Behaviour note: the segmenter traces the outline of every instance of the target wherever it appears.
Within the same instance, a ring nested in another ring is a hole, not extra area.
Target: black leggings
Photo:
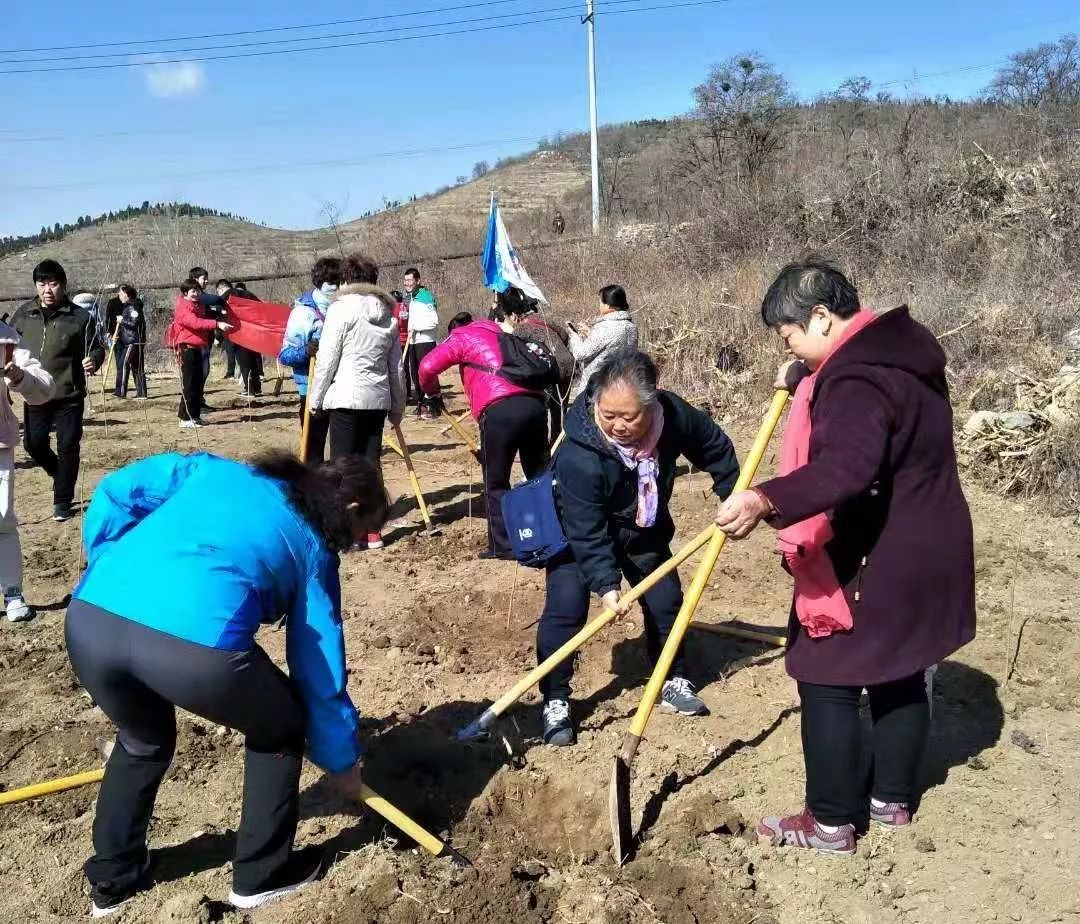
[[[195,346],[186,345],[180,347],[179,357],[182,389],[178,409],[178,418],[182,421],[199,419],[203,408],[205,380],[204,373],[204,350]]]
[[[289,860],[297,825],[299,781],[305,740],[305,710],[292,682],[256,644],[244,651],[226,651],[195,644],[107,612],[83,601],[71,601],[65,627],[68,654],[80,682],[117,728],[117,737],[99,792],[93,831],[94,854],[84,868],[96,896],[122,895],[139,879],[147,854],[147,829],[160,783],[174,755],[176,736],[175,706],[244,733],[246,746],[242,812],[237,835],[233,869],[234,889],[247,895],[263,890]]]
[[[798,686],[801,700],[803,745],[806,775],[806,804],[818,821],[828,825],[857,824],[866,816],[865,780],[860,779],[860,759],[862,748],[862,727],[859,715],[859,704],[863,687],[818,685],[799,681]],[[873,783],[869,795],[881,801],[911,804],[915,797],[918,774],[929,731],[929,709],[923,672],[888,683],[868,687],[872,723]]]
[[[549,460],[545,403],[541,397],[525,394],[519,394],[502,399],[485,409],[480,421],[481,453],[485,483],[486,505],[488,524],[488,550],[503,555],[510,553],[511,549],[501,505],[502,498],[510,487],[510,476],[515,457],[520,453],[521,463],[526,478],[536,477],[544,468]]]
[[[329,425],[330,459],[335,460],[346,455],[362,455],[378,467],[380,461],[383,433],[387,412],[380,410],[335,409],[329,410]]]

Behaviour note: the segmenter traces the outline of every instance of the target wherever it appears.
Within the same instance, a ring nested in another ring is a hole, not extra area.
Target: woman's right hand
[[[627,604],[622,601],[620,590],[616,589],[608,592],[601,597],[605,609],[615,612],[617,616],[622,616],[626,614],[629,608]]]
[[[801,380],[810,373],[803,360],[793,359],[782,364],[779,368],[773,388],[777,390],[787,390],[793,394]]]
[[[328,775],[333,786],[345,797],[356,799],[360,798],[363,782],[363,760],[359,760],[350,768],[342,772]]]

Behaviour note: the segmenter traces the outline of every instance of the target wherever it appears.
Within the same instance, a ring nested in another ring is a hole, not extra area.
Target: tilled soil
[[[299,924],[390,922],[617,924],[793,924],[797,922],[1080,922],[1078,792],[1080,687],[1075,619],[1080,529],[970,487],[977,532],[980,618],[979,639],[938,670],[926,795],[910,831],[867,834],[855,859],[839,861],[761,847],[746,835],[759,815],[801,804],[802,776],[798,712],[778,652],[763,646],[692,631],[688,656],[712,715],[695,720],[655,713],[633,768],[634,818],[642,837],[635,859],[620,869],[610,859],[606,806],[609,767],[649,674],[636,613],[604,631],[580,657],[575,682],[579,744],[566,750],[540,746],[535,692],[505,716],[491,740],[462,746],[452,735],[533,665],[535,624],[542,605],[542,575],[504,562],[478,562],[485,534],[478,466],[452,434],[409,418],[405,430],[442,536],[425,536],[400,459],[386,452],[383,464],[396,505],[385,551],[346,556],[342,576],[351,694],[363,714],[371,785],[473,860],[473,870],[426,856],[394,829],[328,790],[313,767],[305,769],[299,844],[321,844],[333,860],[323,881],[289,901],[246,915],[225,904],[242,777],[242,741],[232,732],[183,714],[177,756],[161,790],[151,829],[155,886],[125,909],[121,921],[167,923],[260,921]],[[96,739],[111,736],[110,724],[77,685],[64,651],[62,625],[66,600],[81,567],[80,522],[52,523],[49,484],[41,471],[20,465],[18,491],[28,596],[41,615],[29,625],[0,624],[0,785],[8,789],[96,767]],[[75,921],[89,908],[80,866],[89,854],[95,787],[1,808],[4,836],[0,859],[0,921]],[[155,376],[149,403],[95,399],[83,446],[82,500],[104,473],[153,451],[196,448],[196,435],[175,426],[176,382]],[[724,551],[697,619],[783,627],[790,590],[765,532]],[[232,385],[215,379],[208,399],[218,408],[197,436],[200,448],[239,458],[296,443],[296,397],[291,388],[252,407],[232,397]],[[682,540],[702,529],[713,510],[704,475],[680,478],[674,506]],[[265,630],[259,642],[283,661],[283,633]],[[746,448],[756,420],[731,425],[737,445]]]

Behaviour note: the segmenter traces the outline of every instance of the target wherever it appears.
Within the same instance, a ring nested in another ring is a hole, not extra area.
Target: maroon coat
[[[853,613],[853,630],[811,640],[791,613],[786,664],[791,677],[811,683],[867,686],[906,677],[941,661],[975,636],[974,549],[970,513],[959,481],[953,439],[953,421],[945,374],[945,355],[935,337],[902,307],[886,313],[839,348],[820,372],[811,409],[812,431],[809,463],[788,475],[759,485],[778,511],[769,524],[780,528],[831,509],[834,538],[826,547]]]

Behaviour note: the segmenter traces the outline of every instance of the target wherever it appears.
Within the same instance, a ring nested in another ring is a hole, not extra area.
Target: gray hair
[[[658,400],[658,374],[656,365],[649,355],[640,351],[620,351],[606,359],[598,368],[590,380],[590,387],[594,396],[598,396],[610,388],[618,386],[625,386],[633,389],[644,407],[654,406]]]

